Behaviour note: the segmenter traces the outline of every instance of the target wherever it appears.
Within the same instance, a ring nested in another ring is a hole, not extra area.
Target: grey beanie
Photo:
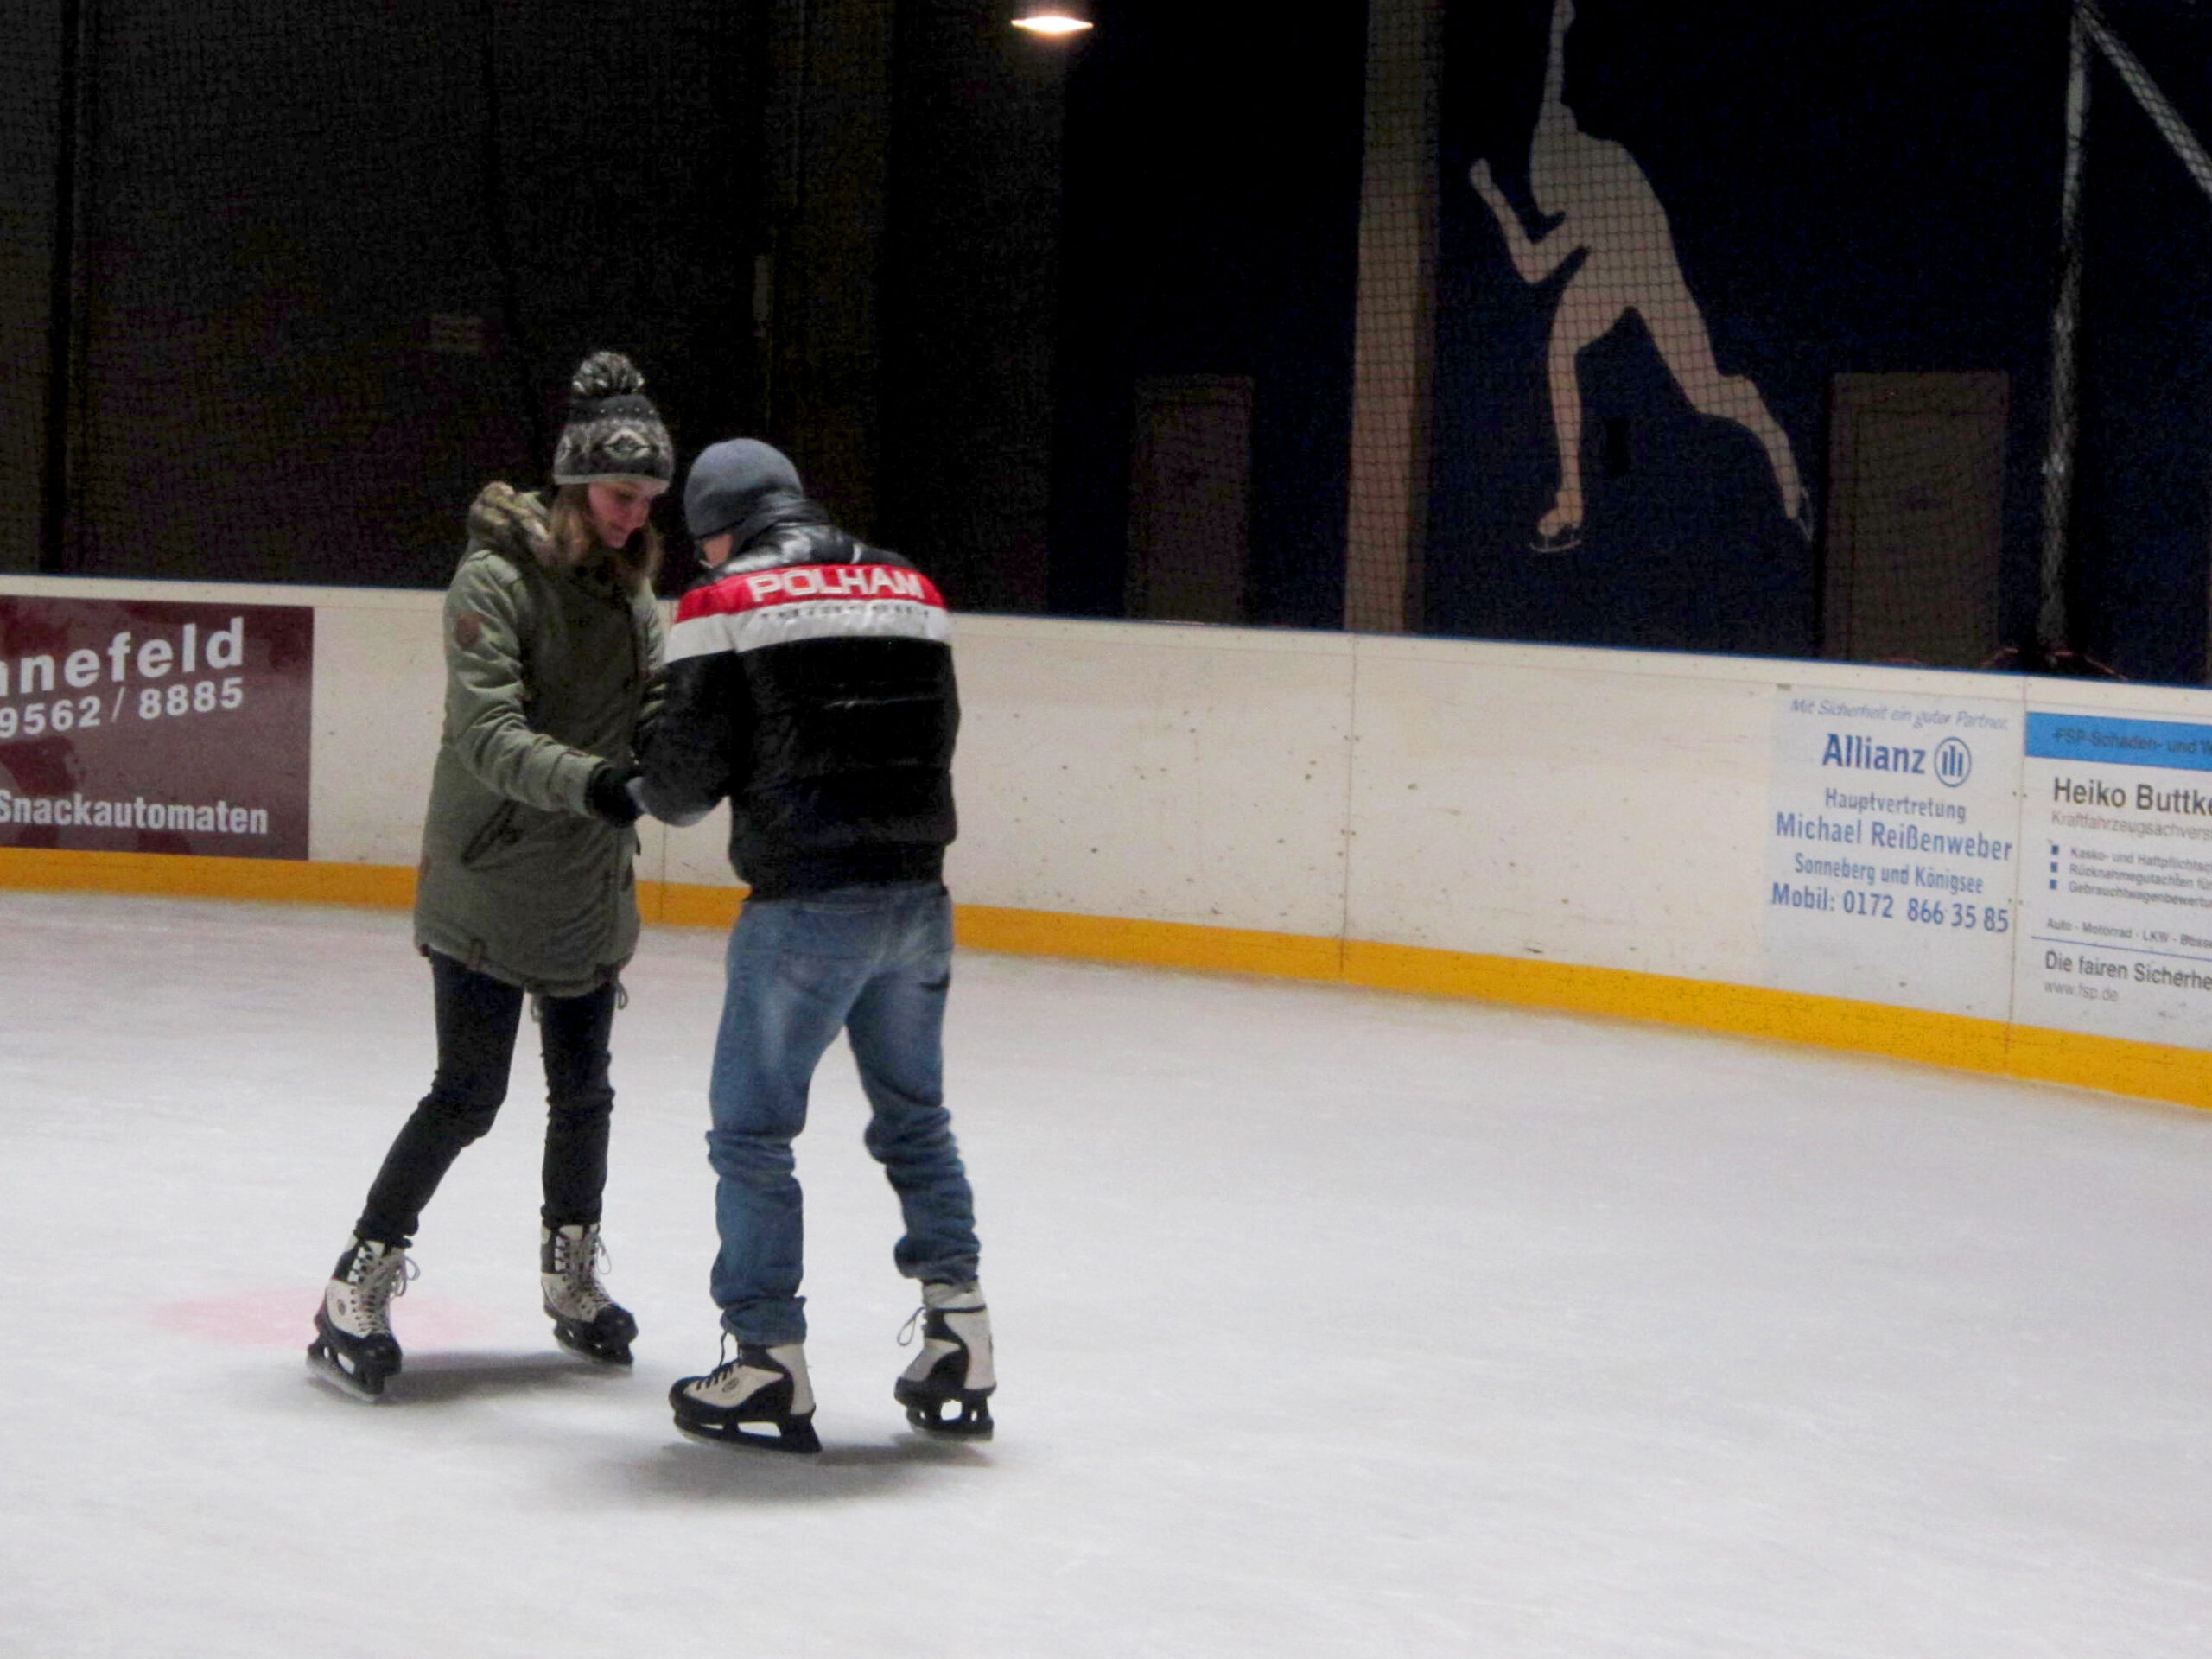
[[[793,462],[772,446],[753,439],[735,439],[715,443],[701,453],[692,464],[685,486],[684,507],[687,529],[696,542],[738,528],[772,493],[803,494],[801,480]]]
[[[674,475],[674,448],[657,409],[643,394],[645,378],[630,359],[619,353],[601,351],[585,358],[572,379],[569,411],[556,447],[552,475],[556,486],[623,481],[671,482]]]

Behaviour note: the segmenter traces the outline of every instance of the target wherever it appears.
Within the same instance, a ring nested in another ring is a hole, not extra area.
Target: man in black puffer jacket
[[[804,1351],[801,1198],[791,1158],[816,1064],[841,1029],[846,1031],[873,1113],[866,1140],[900,1198],[906,1230],[894,1254],[900,1272],[922,1284],[923,1348],[894,1389],[913,1425],[931,1433],[988,1436],[995,1380],[969,1187],[942,1101],[941,1034],[952,945],[951,909],[941,872],[956,826],[950,769],[959,716],[944,604],[931,582],[904,559],[860,543],[805,499],[793,465],[770,445],[743,439],[711,446],[695,463],[685,489],[686,521],[709,571],[683,601],[669,641],[666,701],[634,792],[645,809],[674,823],[694,822],[725,798],[731,803],[730,859],[752,891],[729,942],[728,990],[709,1084],[720,1247],[710,1285],[737,1356],[671,1390],[677,1423],[690,1432],[798,1451],[818,1449]]]

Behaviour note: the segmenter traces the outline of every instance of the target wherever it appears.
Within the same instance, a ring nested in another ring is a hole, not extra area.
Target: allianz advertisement
[[[1767,980],[1779,988],[2000,1020],[2008,1018],[2016,942],[2014,910],[2019,847],[2020,705],[1994,700],[1783,687],[1777,691],[1764,900]]]

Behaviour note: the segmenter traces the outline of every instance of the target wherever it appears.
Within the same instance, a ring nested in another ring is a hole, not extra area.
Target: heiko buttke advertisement
[[[308,857],[313,619],[311,607],[37,598],[0,595],[0,847],[123,851],[297,860]]]
[[[2053,710],[2028,713],[2024,836],[2027,842],[2018,958],[2018,1018],[2031,1024],[2194,1048],[2212,1044],[2212,726]]]

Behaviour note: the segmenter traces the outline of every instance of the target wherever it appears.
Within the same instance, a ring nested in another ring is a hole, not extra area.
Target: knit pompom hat
[[[645,378],[630,359],[618,352],[601,351],[586,357],[572,378],[569,410],[556,450],[552,476],[556,485],[620,482],[670,484],[674,474],[674,448],[657,409],[644,395]]]

